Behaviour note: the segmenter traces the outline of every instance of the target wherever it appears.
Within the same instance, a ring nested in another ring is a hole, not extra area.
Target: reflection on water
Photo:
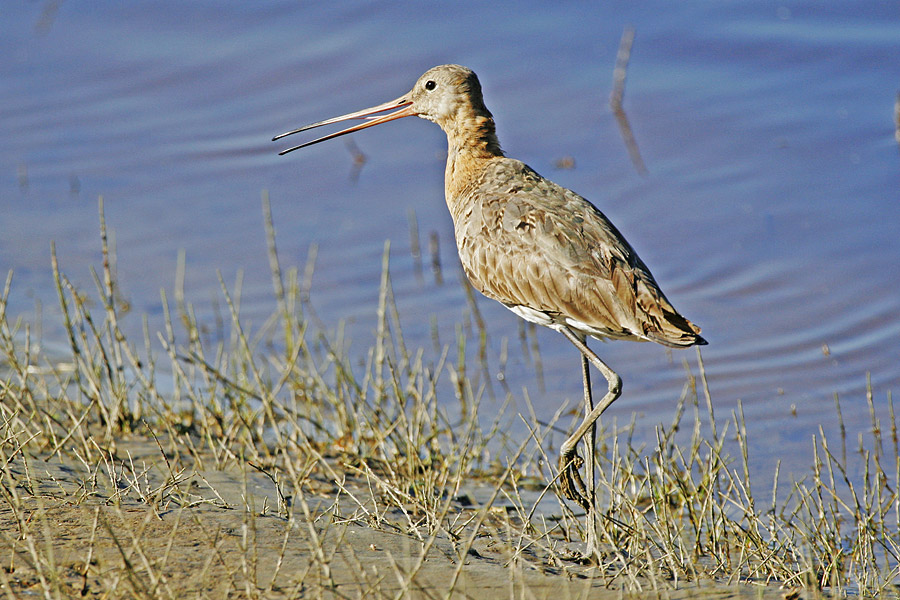
[[[892,110],[899,85],[900,23],[886,6],[829,6],[803,2],[788,9],[757,3],[730,5],[719,10],[649,5],[598,6],[589,11],[539,5],[510,14],[501,6],[466,3],[450,16],[424,5],[401,6],[268,4],[158,3],[151,6],[110,3],[101,11],[66,3],[49,12],[39,2],[7,6],[0,34],[0,204],[3,216],[0,260],[15,271],[12,310],[28,314],[39,301],[49,314],[55,301],[49,267],[49,241],[55,239],[63,269],[84,288],[91,284],[88,266],[100,263],[95,199],[102,193],[117,247],[119,278],[136,314],[148,313],[153,328],[161,325],[159,288],[173,288],[179,249],[186,251],[186,293],[212,320],[217,268],[228,281],[244,271],[243,313],[258,324],[273,310],[259,199],[263,189],[270,193],[283,263],[303,268],[311,246],[317,249],[310,299],[325,323],[346,319],[353,346],[363,356],[374,324],[384,239],[392,239],[392,277],[408,343],[432,348],[433,327],[447,343],[468,310],[442,193],[444,137],[432,124],[408,119],[354,136],[350,148],[336,141],[282,158],[269,140],[276,132],[399,96],[427,67],[451,61],[468,65],[479,73],[506,152],[593,201],[613,219],[644,258],[678,309],[701,326],[710,344],[702,353],[718,413],[729,417],[740,398],[761,465],[786,455],[799,469],[809,463],[809,439],[821,423],[832,432],[833,394],[839,393],[848,427],[866,427],[865,380],[870,372],[878,410],[886,414],[885,397],[899,382],[900,349],[898,156]],[[544,393],[519,342],[520,323],[501,306],[478,299],[495,353],[508,343],[505,381],[515,395],[525,385],[538,410],[549,416],[563,400],[581,397],[577,356],[569,344],[550,331],[539,331]],[[623,420],[638,410],[649,424],[667,422],[684,381],[683,360],[697,368],[694,351],[672,353],[652,344],[598,343],[594,347],[625,379],[625,394],[611,413]],[[627,24],[636,30],[623,103],[648,173],[636,173],[607,103],[619,40]],[[443,283],[428,272],[428,240],[438,240]],[[408,233],[413,210],[424,268],[421,276]],[[53,338],[52,319],[44,318],[45,336]],[[554,168],[564,157],[577,168]]]

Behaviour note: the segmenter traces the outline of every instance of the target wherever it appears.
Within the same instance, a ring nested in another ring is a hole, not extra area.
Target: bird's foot
[[[581,506],[586,511],[590,512],[592,508],[591,503],[587,496],[587,491],[583,480],[580,474],[580,468],[583,464],[583,460],[574,448],[570,451],[565,451],[561,454],[559,462],[560,474],[559,482],[561,491],[565,497]]]

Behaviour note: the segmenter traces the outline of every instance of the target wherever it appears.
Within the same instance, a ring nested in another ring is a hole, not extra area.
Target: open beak
[[[417,114],[412,107],[412,101],[403,96],[395,100],[366,109],[314,123],[273,137],[273,141],[301,132],[322,126],[354,119],[363,119],[367,122],[351,127],[281,151],[280,156],[301,148],[387,122]],[[399,109],[391,113],[379,116],[372,116],[392,109]]]

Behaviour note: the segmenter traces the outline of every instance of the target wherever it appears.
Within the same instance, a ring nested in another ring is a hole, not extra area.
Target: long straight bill
[[[273,137],[273,141],[298,133],[318,127],[353,119],[365,119],[367,122],[316,139],[281,151],[278,155],[283,155],[298,149],[377,125],[416,114],[412,108],[412,102],[402,97],[395,100],[376,106],[311,124]],[[392,109],[399,109],[394,112],[380,116],[371,116]]]

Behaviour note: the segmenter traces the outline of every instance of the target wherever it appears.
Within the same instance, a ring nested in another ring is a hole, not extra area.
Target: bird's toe
[[[586,511],[590,511],[591,505],[587,497],[587,491],[584,483],[579,471],[583,463],[583,460],[574,449],[561,454],[559,463],[560,473],[559,483],[561,492],[564,497],[576,503]]]

